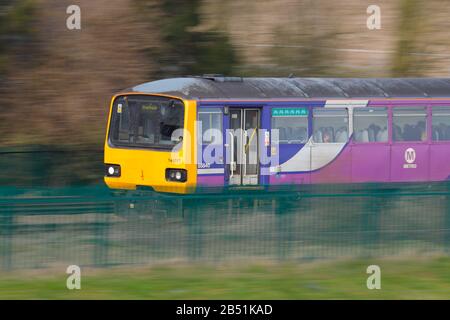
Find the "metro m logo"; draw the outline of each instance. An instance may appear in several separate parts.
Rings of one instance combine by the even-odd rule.
[[[416,153],[414,149],[412,148],[408,148],[405,150],[404,157],[404,158],[406,162],[403,166],[403,168],[416,168],[417,166],[418,165],[414,163],[416,159]]]
[[[405,150],[405,161],[408,163],[414,163],[416,156],[415,150],[413,148],[409,148]]]

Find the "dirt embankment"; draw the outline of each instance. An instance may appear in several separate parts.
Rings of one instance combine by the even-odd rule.
[[[142,21],[138,16],[132,0],[98,0],[92,1],[86,0],[76,1],[81,8],[81,30],[68,30],[66,26],[66,9],[74,1],[58,0],[35,1],[35,19],[33,25],[33,42],[28,51],[10,56],[7,69],[6,80],[3,86],[2,107],[4,114],[2,122],[0,140],[2,144],[33,143],[77,143],[102,145],[101,138],[104,134],[110,96],[115,92],[124,88],[147,80],[152,73],[153,67],[152,62],[144,54],[143,47],[151,47],[152,43],[158,43],[157,32],[151,29],[151,24]]]
[[[447,77],[450,71],[449,8],[443,0],[379,0],[376,4],[381,8],[381,30],[369,30],[366,25],[368,3],[357,0],[330,1],[322,0],[284,0],[242,1],[200,0],[188,2],[173,0],[80,0],[76,2],[81,8],[82,29],[73,31],[66,29],[66,9],[74,1],[62,0],[16,0],[29,2],[34,5],[32,42],[9,53],[5,76],[0,87],[0,102],[2,109],[0,116],[0,145],[64,143],[102,146],[109,100],[115,91],[156,78],[185,74],[211,72],[250,76],[286,76],[292,73],[298,76],[380,77],[399,76],[436,76]]]

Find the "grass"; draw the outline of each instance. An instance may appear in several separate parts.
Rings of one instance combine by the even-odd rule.
[[[333,262],[293,263],[254,262],[250,264],[238,263],[222,265],[178,264],[163,265],[144,268],[119,268],[82,270],[81,290],[67,290],[66,285],[66,277],[65,270],[37,271],[21,273],[0,273],[0,299],[446,299],[450,298],[450,257],[428,257],[426,258],[405,258],[392,260],[353,260]],[[378,264],[381,269],[381,290],[368,290],[366,286],[367,276],[366,269],[369,264]]]

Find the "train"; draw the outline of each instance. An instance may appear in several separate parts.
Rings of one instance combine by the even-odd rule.
[[[144,83],[122,91],[112,97],[104,146],[105,182],[109,188],[126,190],[147,189],[159,192],[187,194],[210,188],[261,189],[284,185],[356,184],[363,183],[404,183],[445,181],[450,178],[450,78],[258,78],[226,77],[219,74],[165,79]]]

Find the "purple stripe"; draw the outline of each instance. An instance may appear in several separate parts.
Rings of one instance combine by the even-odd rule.
[[[224,184],[224,175],[198,175],[197,178],[197,184],[200,186],[223,186]]]

